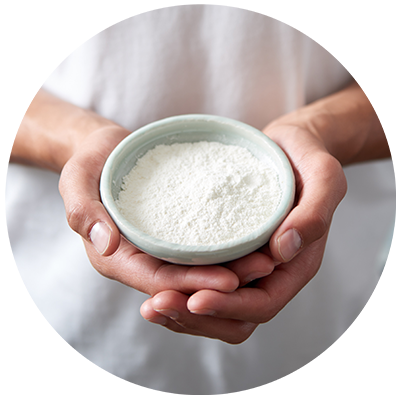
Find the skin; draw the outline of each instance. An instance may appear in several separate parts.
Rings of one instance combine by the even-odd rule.
[[[101,203],[98,190],[101,171],[107,157],[117,144],[130,132],[112,121],[63,101],[42,90],[36,96],[23,119],[12,150],[11,161],[43,167],[61,173],[59,187],[65,206],[67,220],[72,229],[81,235],[90,261],[100,274],[123,283],[150,296],[142,305],[140,311],[145,319],[179,333],[210,337],[234,344],[244,342],[260,324],[268,322],[314,277],[320,267],[333,214],[346,192],[347,186],[342,167],[351,163],[389,157],[390,151],[380,122],[367,98],[359,86],[354,82],[343,90],[277,119],[263,129],[264,133],[280,145],[290,159],[295,175],[297,188],[295,206],[271,238],[268,245],[249,255],[224,265],[190,267],[168,264],[141,252],[123,238]],[[100,251],[91,243],[90,234],[96,222],[103,222],[109,230],[107,246]]]
[[[258,262],[260,275],[264,272],[265,276],[248,286],[241,278],[240,287],[233,293],[226,294],[204,289],[188,297],[174,291],[168,291],[158,294],[144,303],[141,309],[142,315],[149,319],[157,312],[167,318],[156,320],[173,331],[217,338],[230,343],[240,343],[247,339],[260,323],[268,322],[314,277],[320,267],[333,214],[337,206],[345,195],[347,186],[342,166],[352,163],[387,157],[390,153],[383,130],[371,105],[359,86],[354,83],[342,91],[276,120],[264,129],[264,133],[278,143],[290,159],[295,173],[297,188],[295,207],[272,237],[268,247],[227,265],[231,270],[242,271]],[[284,258],[280,248],[282,234],[293,228],[301,235],[301,247],[291,259]],[[272,257],[275,267],[270,261]]]

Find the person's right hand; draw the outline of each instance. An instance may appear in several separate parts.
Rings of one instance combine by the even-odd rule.
[[[62,170],[59,185],[60,192],[64,201],[68,223],[72,229],[82,236],[88,257],[96,270],[102,275],[153,296],[161,291],[172,290],[187,294],[191,294],[197,291],[205,289],[212,289],[224,292],[234,291],[239,286],[239,281],[235,273],[221,266],[187,266],[170,264],[142,252],[121,236],[118,229],[100,201],[99,184],[102,168],[108,156],[118,143],[129,134],[127,130],[118,126],[106,126],[91,133],[81,142]]]

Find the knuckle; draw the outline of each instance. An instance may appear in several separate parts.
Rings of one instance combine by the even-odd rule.
[[[171,280],[173,280],[176,278],[174,274],[173,273],[171,264],[165,263],[161,265],[154,271],[153,280],[153,284],[154,288],[157,288],[155,292],[160,291],[163,289],[166,289],[166,284],[172,286],[167,288],[171,289],[173,288],[173,285],[171,285]]]
[[[58,185],[59,192],[60,192],[62,196],[65,191],[66,182],[66,178],[65,177],[69,174],[65,171],[67,171],[69,167],[69,163],[67,162],[64,166],[60,174],[60,177]]]
[[[113,280],[118,280],[118,278],[116,275],[115,271],[111,268],[110,269],[107,265],[103,264],[103,265],[97,267],[96,269],[99,274],[108,279]]]
[[[87,206],[80,195],[76,190],[74,181],[69,177],[76,176],[76,166],[70,160],[64,167],[61,174],[58,186],[59,191],[64,201],[67,222],[71,229],[78,233],[87,240],[89,231],[90,230],[85,231],[85,227],[89,228],[87,218]]]
[[[86,217],[85,208],[82,203],[78,203],[71,206],[66,207],[66,215],[67,221],[72,230],[80,234],[85,238],[87,237],[87,232],[84,232],[83,228],[85,224]]]
[[[327,232],[329,225],[326,212],[318,211],[316,211],[311,215],[310,220],[310,224],[313,228],[313,235],[315,239],[316,240],[320,238]]]
[[[193,293],[193,280],[190,275],[191,271],[191,267],[187,267],[175,265],[175,264],[164,263],[158,267],[153,276],[153,281],[154,287],[158,290],[165,290],[169,289],[173,290],[177,290],[182,293],[189,294]]]
[[[347,191],[347,181],[342,167],[339,161],[333,156],[324,153],[319,160],[319,168],[318,175],[319,181],[325,182],[325,186],[318,198],[316,196],[309,198],[310,202],[309,207],[310,212],[306,212],[307,220],[306,228],[299,231],[305,234],[306,243],[308,244],[323,237],[329,229],[333,214],[336,208],[344,197]]]
[[[223,337],[223,341],[229,344],[236,345],[240,344],[244,342],[249,338],[256,328],[257,324],[252,323],[248,322],[241,322],[235,331],[233,332],[228,336],[224,338]]]
[[[251,321],[253,323],[259,324],[263,324],[268,322],[272,319],[278,314],[279,310],[274,307],[272,307],[272,304],[267,304],[269,305],[264,305],[260,310],[257,316],[254,316]]]
[[[123,268],[115,268],[115,265],[121,265],[119,258],[114,258],[110,263],[110,260],[104,260],[104,257],[100,256],[93,248],[88,249],[88,246],[86,246],[87,252],[88,250],[89,259],[92,265],[97,272],[102,276],[111,280],[119,281],[120,282],[129,285],[124,272]]]
[[[342,168],[341,169],[339,175],[338,173],[339,182],[338,189],[339,201],[340,201],[345,197],[348,188],[347,181],[345,174]]]
[[[62,196],[63,197],[68,194],[70,186],[71,186],[71,177],[72,177],[76,176],[77,172],[77,168],[71,158],[64,166],[61,172],[58,186],[59,190],[59,191]]]
[[[337,201],[338,203],[342,200],[345,195],[347,191],[347,182],[343,168],[340,162],[333,156],[329,155],[330,156],[326,156],[325,162],[323,164],[322,174],[324,175],[327,182],[330,182],[330,184],[334,189],[335,194],[337,195]]]

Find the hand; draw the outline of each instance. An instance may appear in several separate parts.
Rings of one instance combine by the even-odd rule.
[[[143,253],[121,237],[120,233],[100,201],[99,184],[102,168],[108,156],[118,143],[131,132],[92,111],[83,109],[61,99],[46,91],[41,89],[34,98],[22,122],[12,149],[11,161],[43,167],[60,173],[59,189],[64,201],[68,222],[73,229],[82,236],[90,261],[99,273],[153,296],[160,291],[170,289],[178,290],[184,293],[191,293],[206,288],[224,291],[232,291],[238,287],[238,278],[234,273],[220,266],[201,267],[193,268],[168,264]]]
[[[99,193],[99,184],[102,168],[108,156],[113,149],[129,132],[121,127],[108,125],[92,132],[82,141],[77,149],[66,163],[61,174],[59,186],[65,205],[68,222],[72,229],[83,237],[88,256],[92,264],[100,274],[134,288],[150,295],[166,290],[173,290],[189,294],[207,288],[227,292],[235,290],[238,285],[238,278],[233,272],[221,266],[209,266],[193,267],[174,265],[154,258],[140,251],[121,236],[117,228],[101,203]]]
[[[240,287],[232,293],[223,293],[218,291],[203,289],[190,296],[174,290],[164,291],[149,299],[141,306],[141,313],[144,318],[163,324],[167,328],[176,332],[210,337],[231,343],[241,343],[249,337],[259,324],[271,320],[314,276],[320,267],[331,221],[334,211],[346,193],[346,180],[340,163],[328,153],[321,139],[305,129],[292,125],[278,123],[266,128],[265,133],[278,143],[288,156],[292,164],[296,180],[296,201],[293,209],[271,238],[268,246],[240,259],[225,265],[239,277]],[[248,285],[248,276],[259,279]]]

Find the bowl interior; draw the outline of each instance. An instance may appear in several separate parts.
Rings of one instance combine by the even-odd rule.
[[[286,181],[286,177],[281,170],[283,167],[281,158],[274,147],[274,143],[269,143],[264,136],[260,137],[253,132],[246,130],[239,124],[232,125],[217,123],[211,120],[196,119],[189,121],[183,120],[164,124],[156,125],[147,131],[138,131],[127,138],[123,143],[113,162],[111,174],[113,178],[111,188],[113,198],[117,200],[121,187],[123,177],[129,173],[138,160],[149,150],[160,144],[164,144],[169,145],[175,143],[179,143],[203,141],[216,141],[224,144],[241,146],[246,148],[256,157],[261,160],[264,160],[274,167],[279,175],[281,187],[283,187]]]
[[[286,157],[279,147],[258,130],[240,122],[221,117],[200,115],[186,115],[166,119],[152,123],[136,131],[123,140],[116,148],[107,160],[103,170],[100,189],[103,202],[108,211],[125,237],[144,251],[166,260],[186,264],[203,264],[220,262],[221,257],[234,259],[255,250],[267,242],[270,236],[286,215],[292,206],[294,194],[294,182],[292,170]],[[199,141],[216,141],[224,144],[241,146],[246,148],[256,157],[267,162],[278,173],[282,194],[281,202],[273,216],[269,220],[266,226],[260,228],[252,234],[242,239],[215,246],[185,246],[167,243],[149,236],[135,228],[121,214],[114,203],[120,192],[124,176],[128,174],[137,161],[141,157],[149,150],[160,144],[169,145],[175,143],[194,142]],[[248,252],[246,247],[251,248]]]

